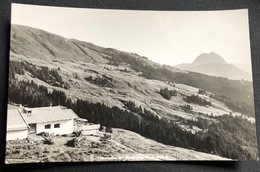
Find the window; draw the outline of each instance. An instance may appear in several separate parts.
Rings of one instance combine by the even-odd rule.
[[[54,128],[60,128],[60,124],[54,124]]]
[[[45,125],[45,129],[50,129],[51,127],[51,125],[49,124],[47,125]]]

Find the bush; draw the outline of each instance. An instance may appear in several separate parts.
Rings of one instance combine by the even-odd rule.
[[[170,100],[172,96],[177,96],[177,91],[175,90],[170,90],[167,88],[163,89],[160,89],[160,92],[159,92],[161,96],[168,100]]]
[[[201,89],[199,89],[198,94],[205,95],[206,95],[206,91]]]

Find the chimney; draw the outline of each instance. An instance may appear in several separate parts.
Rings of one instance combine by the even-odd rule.
[[[50,103],[50,110],[51,112],[52,103]]]
[[[26,114],[31,114],[32,112],[32,110],[30,108],[26,107],[25,106],[24,111]]]

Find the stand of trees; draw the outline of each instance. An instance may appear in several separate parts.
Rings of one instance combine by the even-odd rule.
[[[50,93],[47,88],[43,86],[35,84],[33,81],[20,81],[18,82],[11,82],[9,83],[9,87],[8,98],[10,102],[13,102],[19,104],[25,105],[30,107],[34,107],[49,106],[52,102],[56,105],[64,105],[69,101],[66,96],[64,92],[56,90],[51,91]]]
[[[180,105],[181,108],[185,111],[192,111],[193,109],[193,107],[191,105],[187,104],[183,105]]]
[[[187,96],[183,99],[188,103],[193,103],[201,105],[205,105],[204,106],[206,105],[211,106],[211,101],[205,99],[197,95],[194,95],[194,94],[190,96]]]
[[[212,122],[207,119],[206,119],[199,117],[198,116],[197,120],[187,120],[186,119],[185,124],[191,126],[196,126],[201,129],[208,129],[209,127],[212,123]]]
[[[228,97],[224,95],[218,96],[220,95],[210,95],[210,97],[222,102],[229,108],[234,111],[239,112],[243,114],[247,115],[251,117],[255,117],[254,104],[253,102],[249,101],[245,101],[241,100],[239,101],[235,101]]]
[[[85,80],[97,85],[103,87],[108,87],[113,88],[114,86],[114,82],[113,84],[112,79],[110,79],[103,77],[98,77],[100,76],[95,77],[89,76],[90,77],[86,77]]]
[[[161,96],[168,100],[170,100],[172,96],[177,96],[177,91],[175,90],[170,90],[167,88],[163,88],[165,89],[160,89],[160,92],[159,92]]]
[[[43,67],[37,67],[34,65],[28,62],[22,61],[21,62],[17,61],[10,61],[10,73],[13,80],[14,76],[14,72],[15,73],[22,75],[25,74],[25,71],[28,71],[31,75],[33,78],[37,78],[53,86],[61,87],[66,89],[70,89],[69,84],[63,81],[62,78],[57,71],[58,70],[51,69],[50,71],[48,67],[41,66]]]
[[[205,95],[207,94],[205,90],[199,89],[198,94]]]

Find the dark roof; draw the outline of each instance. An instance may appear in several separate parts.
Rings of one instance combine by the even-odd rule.
[[[51,107],[46,107],[30,108],[31,112],[32,113],[27,113],[22,109],[20,109],[20,113],[21,113],[25,120],[28,124],[37,123],[41,123],[59,121],[68,120],[72,119],[79,118],[75,113],[74,111],[70,109],[66,109],[65,107],[59,106],[55,106]]]
[[[7,116],[7,131],[13,131],[24,130],[28,129],[28,126],[21,115],[18,109],[8,109]]]

